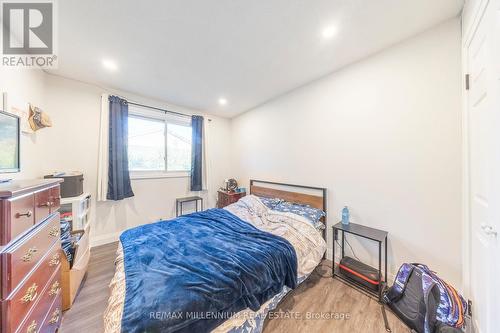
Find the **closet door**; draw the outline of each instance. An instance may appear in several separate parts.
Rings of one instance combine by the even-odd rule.
[[[500,32],[499,15],[496,2],[490,1],[483,12],[479,15],[474,34],[466,44],[465,52],[467,68],[469,89],[466,93],[467,102],[465,119],[466,141],[466,197],[468,209],[465,217],[468,227],[465,237],[469,237],[470,259],[469,257],[470,295],[473,304],[473,322],[476,332],[497,332],[498,313],[500,309],[498,299],[498,276],[500,266],[499,239],[498,234],[500,218],[500,91],[500,73],[498,63],[500,58],[498,50]]]

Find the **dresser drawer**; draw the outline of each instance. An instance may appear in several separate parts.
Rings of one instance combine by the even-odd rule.
[[[51,207],[51,213],[53,213],[59,210],[60,209],[61,201],[61,194],[60,187],[59,185],[50,189]]]
[[[39,264],[39,265],[26,279],[23,283],[8,296],[8,298],[2,301],[2,317],[10,320],[2,322],[3,328],[2,332],[13,332],[21,323],[34,306],[43,296],[43,291],[54,273],[60,269],[60,259],[55,259],[57,255],[61,256],[60,242],[58,240]],[[24,324],[32,324],[26,322]]]
[[[30,314],[26,320],[16,331],[12,331],[12,332],[19,333],[35,333],[39,332],[42,333],[39,330],[43,321],[43,316],[38,317],[34,314]]]
[[[231,192],[219,191],[218,194],[218,198],[217,207],[219,208],[223,208],[238,201],[240,199],[246,195],[246,193],[244,192]]]
[[[30,194],[25,196],[15,197],[10,199],[4,200],[0,203],[2,207],[1,211],[2,213],[0,219],[4,221],[0,225],[1,234],[0,245],[4,245],[8,243],[19,235],[26,231],[34,225],[34,194]]]
[[[47,189],[42,191],[35,193],[35,224],[40,222],[44,220],[50,213],[51,202],[50,195],[50,189]]]
[[[49,332],[55,332],[59,325],[62,314],[61,307],[61,302],[60,279],[61,273],[59,268],[50,280],[36,304],[34,305],[33,309],[26,317],[24,321],[15,332],[23,333],[28,332],[30,328],[36,332],[44,333]]]
[[[60,208],[60,188],[61,187],[57,186],[35,193],[35,224],[45,220],[48,215],[56,211]]]
[[[24,278],[38,263],[52,246],[59,238],[60,228],[60,218],[58,212],[36,228],[25,237],[7,248],[0,254],[1,262],[1,274],[2,285],[0,290],[1,298],[6,298]]]
[[[61,297],[57,297],[54,301],[43,323],[41,328],[40,333],[52,333],[56,332],[60,325],[62,317],[62,302]]]
[[[227,196],[220,192],[218,194],[218,199],[217,206],[218,208],[222,208],[228,205],[228,203]]]

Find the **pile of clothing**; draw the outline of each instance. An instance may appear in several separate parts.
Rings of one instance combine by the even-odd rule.
[[[61,225],[61,245],[64,252],[71,268],[73,264],[75,252],[77,245],[77,243],[83,235],[83,231],[81,232],[72,232],[71,222],[67,221],[61,220],[60,227]]]

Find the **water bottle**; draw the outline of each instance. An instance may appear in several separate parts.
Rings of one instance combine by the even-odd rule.
[[[342,211],[342,224],[347,225],[349,225],[349,210],[347,206],[344,206],[343,210]]]

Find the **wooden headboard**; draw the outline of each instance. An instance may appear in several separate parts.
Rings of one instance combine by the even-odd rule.
[[[250,194],[252,194],[260,197],[275,198],[279,198],[291,202],[301,204],[306,204],[318,209],[323,210],[327,215],[327,189],[325,188],[307,186],[265,181],[250,179]],[[321,195],[317,195],[302,193],[305,191],[312,192],[316,192]],[[326,224],[326,216],[321,221]],[[290,189],[290,190],[281,189],[283,188]],[[324,238],[326,234],[324,231]],[[291,190],[295,188],[295,191]],[[262,185],[255,185],[260,184]]]

